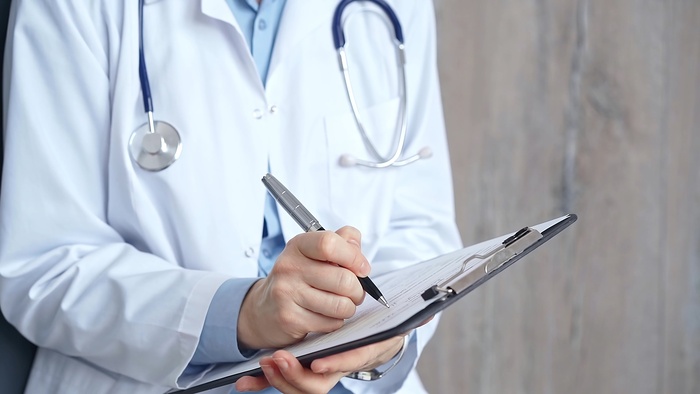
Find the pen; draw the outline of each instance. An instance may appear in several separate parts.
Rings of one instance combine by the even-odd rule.
[[[270,193],[275,199],[290,215],[305,232],[320,231],[325,230],[318,221],[285,186],[272,175],[268,173],[262,178],[262,182]],[[357,277],[365,292],[389,309],[389,305],[381,292],[369,277]]]

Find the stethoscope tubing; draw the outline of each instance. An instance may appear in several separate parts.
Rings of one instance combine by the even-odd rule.
[[[383,168],[404,166],[431,155],[430,150],[426,147],[417,154],[399,161],[405,147],[407,130],[407,103],[405,65],[406,61],[403,31],[397,15],[385,0],[342,0],[336,8],[333,18],[332,28],[333,38],[348,97],[359,132],[366,148],[376,161],[363,160],[346,155],[341,156],[340,163],[343,166],[359,165],[372,168]],[[394,154],[389,157],[382,156],[376,149],[368,136],[360,115],[359,107],[356,100],[352,86],[345,47],[346,42],[342,18],[345,7],[356,1],[366,1],[372,3],[381,8],[393,27],[395,48],[398,60],[397,68],[400,90],[399,95],[400,99],[397,129],[398,133]]]
[[[143,36],[143,18],[144,0],[139,0],[139,21],[138,19],[139,27],[139,75],[144,107],[144,112],[153,114],[153,104],[152,97],[145,58]],[[152,126],[150,131],[153,131]],[[148,123],[152,123],[152,121]]]
[[[407,130],[406,111],[407,102],[406,97],[406,83],[403,62],[397,69],[400,75],[400,99],[399,108],[398,139],[393,155],[387,158],[381,155],[376,149],[370,139],[363,124],[352,86],[347,60],[347,56],[343,46],[337,50],[340,61],[348,98],[354,115],[355,121],[364,144],[370,153],[378,162],[374,162],[358,159],[354,159],[354,164],[375,168],[385,168],[391,166],[400,166],[408,164],[418,159],[407,161],[399,161],[405,142]],[[397,46],[398,53],[403,53],[403,43]],[[405,59],[401,55],[400,59]]]
[[[373,3],[382,9],[390,20],[393,26],[396,40],[402,44],[404,43],[404,39],[401,25],[397,16],[391,7],[383,0],[342,0],[337,7],[333,17],[332,30],[336,51],[343,47],[344,47],[346,42],[343,28],[341,20],[345,8],[350,4],[356,1],[367,1]]]

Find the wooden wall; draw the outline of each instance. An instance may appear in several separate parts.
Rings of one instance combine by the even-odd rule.
[[[458,221],[466,245],[570,212],[580,215],[577,224],[461,301],[444,314],[438,332],[419,363],[426,389],[434,393],[700,393],[700,0],[544,0],[514,1],[436,0],[441,80],[453,164]]]

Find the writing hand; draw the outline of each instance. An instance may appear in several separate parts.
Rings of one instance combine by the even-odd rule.
[[[255,283],[244,300],[240,312],[238,328],[239,346],[250,349],[279,348],[299,341],[311,332],[331,332],[343,326],[344,320],[355,314],[356,306],[362,303],[365,293],[356,276],[367,276],[370,270],[369,263],[360,250],[361,235],[359,231],[351,227],[344,227],[336,232],[323,231],[300,234],[289,241],[267,277]]]

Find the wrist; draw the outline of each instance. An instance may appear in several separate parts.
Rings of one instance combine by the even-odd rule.
[[[402,344],[400,349],[390,361],[389,367],[382,370],[376,368],[366,371],[359,371],[353,372],[346,376],[346,377],[357,380],[366,381],[372,381],[380,379],[385,376],[388,372],[398,365],[402,358],[408,346],[410,338],[410,334],[406,334],[403,338]]]
[[[253,284],[243,300],[239,313],[237,329],[238,347],[242,351],[258,350],[262,348],[262,340],[259,336],[260,331],[257,327],[256,320],[257,312],[257,296],[263,283],[264,279],[257,281]]]

